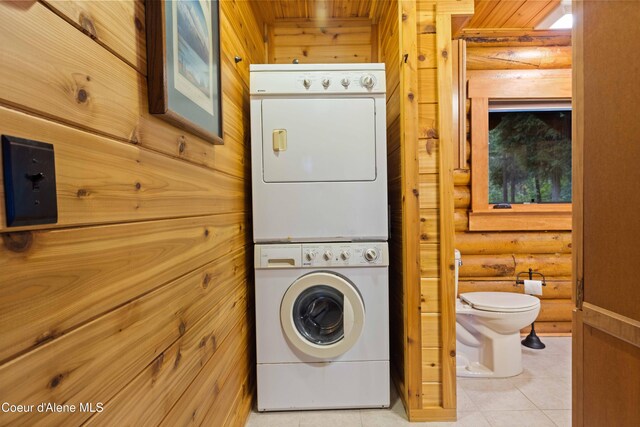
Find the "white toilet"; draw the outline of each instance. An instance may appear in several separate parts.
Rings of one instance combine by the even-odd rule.
[[[533,322],[537,317],[540,310],[540,300],[535,296],[505,292],[468,292],[460,295],[456,302],[457,377],[486,377],[499,378],[515,376],[523,372],[520,330]],[[455,286],[456,295],[458,295],[458,278],[461,261],[460,252],[456,249]]]

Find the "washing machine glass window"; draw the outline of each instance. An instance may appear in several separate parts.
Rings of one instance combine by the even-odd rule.
[[[298,331],[307,339],[313,343],[320,345],[331,345],[343,338],[344,334],[344,325],[343,321],[344,307],[344,297],[340,292],[333,288],[323,285],[318,285],[306,289],[296,300],[294,304],[293,311],[294,323]]]
[[[333,358],[345,353],[355,345],[363,330],[365,319],[365,307],[361,296],[353,284],[347,279],[337,274],[323,271],[307,274],[297,279],[285,292],[281,305],[281,322],[284,334],[289,342],[300,351],[308,355],[319,358]]]

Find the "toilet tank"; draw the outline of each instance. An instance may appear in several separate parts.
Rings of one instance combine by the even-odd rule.
[[[459,271],[460,266],[462,263],[460,250],[455,249],[454,254],[455,252],[455,298],[459,297],[458,296]]]

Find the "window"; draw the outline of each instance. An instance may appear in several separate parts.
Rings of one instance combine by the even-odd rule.
[[[468,95],[471,100],[471,197],[472,201],[469,216],[469,230],[571,230],[571,105],[571,70],[562,70],[533,70],[469,71]]]
[[[494,108],[490,101],[489,108],[489,119],[488,204],[571,203],[571,107],[555,110],[537,109],[535,103],[531,106],[528,102],[514,105],[509,108]]]

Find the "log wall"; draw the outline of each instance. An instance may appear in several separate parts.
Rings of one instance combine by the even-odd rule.
[[[463,264],[460,269],[459,292],[486,291],[523,292],[522,286],[515,286],[516,274],[529,268],[542,272],[547,277],[547,287],[543,288],[541,312],[536,323],[536,331],[545,334],[566,334],[571,332],[571,231],[487,232],[469,232],[468,215],[472,195],[470,188],[470,165],[465,169],[459,169],[454,172],[455,184],[455,209],[456,247],[461,251]],[[467,70],[555,69],[571,68],[571,51],[570,40],[565,34],[540,38],[530,37],[506,37],[499,41],[493,36],[484,37],[478,33],[467,41]],[[528,326],[522,333],[529,333]]]
[[[76,406],[76,413],[0,413],[0,425],[187,425],[243,425],[253,400],[253,320],[251,258],[249,225],[248,64],[265,62],[262,23],[248,2],[220,1],[220,16],[224,146],[215,146],[150,115],[147,107],[145,13],[142,0],[113,2],[57,1],[0,2],[0,39],[3,61],[0,77],[0,133],[52,143],[55,149],[59,215],[58,224],[7,229],[3,202],[0,215],[0,401],[26,405],[49,402]],[[102,412],[79,412],[79,404],[103,404]],[[236,54],[245,60],[234,64]]]

